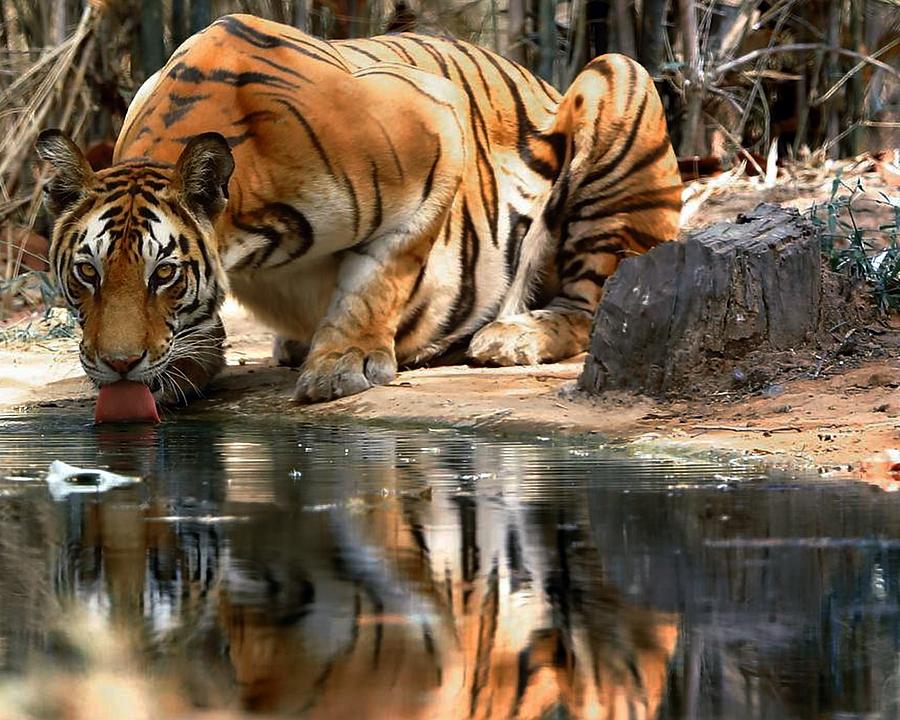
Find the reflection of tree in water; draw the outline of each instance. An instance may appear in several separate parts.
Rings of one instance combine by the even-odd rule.
[[[454,435],[283,428],[178,425],[128,454],[115,442],[98,450],[125,468],[144,468],[151,477],[141,486],[94,499],[77,499],[56,508],[60,528],[30,539],[38,547],[64,536],[53,569],[58,596],[72,595],[101,608],[147,652],[160,673],[175,674],[194,703],[216,706],[234,699],[248,711],[304,711],[310,717],[537,717],[546,712],[584,718],[600,707],[607,717],[655,717],[682,717],[737,718],[828,717],[835,709],[876,711],[884,704],[898,642],[896,546],[854,543],[834,549],[770,543],[786,538],[867,536],[875,528],[896,538],[896,509],[864,490],[807,486],[787,494],[768,490],[659,492],[621,489],[637,468],[624,462],[560,467],[567,457],[558,450],[508,441],[489,444]],[[590,489],[569,481],[591,473]],[[735,543],[735,538],[764,539],[753,546]],[[208,516],[239,518],[208,523]]]
[[[842,712],[894,712],[897,697],[895,657],[900,641],[898,510],[895,499],[867,487],[806,484],[715,492],[684,491],[660,503],[658,494],[606,492],[601,486],[589,491],[591,526],[597,543],[614,562],[607,566],[607,579],[631,598],[637,598],[657,609],[681,613],[683,636],[671,667],[669,698],[660,718],[804,718],[837,717]],[[621,523],[608,523],[610,517],[623,518]]]

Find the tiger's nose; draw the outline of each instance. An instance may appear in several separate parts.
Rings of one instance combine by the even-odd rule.
[[[123,376],[139,364],[146,353],[138,355],[133,355],[125,357],[119,356],[101,357],[104,363]]]

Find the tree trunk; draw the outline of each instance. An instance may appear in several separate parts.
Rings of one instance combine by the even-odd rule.
[[[682,0],[680,7],[683,51],[685,64],[683,89],[686,109],[681,132],[681,138],[678,150],[680,156],[705,155],[705,136],[702,111],[703,91],[701,84],[699,70],[699,55],[696,8],[694,0]]]
[[[826,141],[830,144],[827,152],[828,158],[837,158],[840,153],[839,143],[835,141],[840,132],[840,118],[837,103],[829,101],[823,108],[826,114]],[[829,46],[836,47],[840,44],[841,10],[841,3],[832,3],[829,11],[826,41]],[[826,90],[839,80],[841,76],[838,53],[828,52],[825,64],[826,72],[826,81],[825,86]]]
[[[185,0],[172,0],[172,6],[171,27],[173,51],[187,38],[187,19],[185,13]]]
[[[865,106],[865,81],[862,73],[858,72],[848,80],[847,93],[845,127],[863,119]],[[864,43],[864,25],[866,6],[866,0],[854,0],[850,5],[850,22],[849,31],[852,49],[857,52],[866,54],[867,50]],[[841,156],[854,156],[864,151],[864,128],[858,127],[847,136],[843,146],[844,151]]]
[[[794,210],[763,203],[752,212],[739,216],[736,223],[721,222],[689,234],[683,241],[665,243],[638,257],[625,259],[607,284],[596,316],[588,356],[579,386],[592,393],[615,388],[638,390],[652,395],[691,394],[732,388],[740,373],[764,365],[762,358],[780,351],[791,353],[824,337],[838,312],[848,325],[853,322],[850,302],[837,299],[831,283],[823,284],[820,243],[812,223]]]
[[[667,0],[644,0],[643,6],[640,45],[638,59],[654,78],[659,78],[661,74],[661,68],[665,57],[666,17]]]
[[[632,12],[631,3],[629,0],[614,0],[615,24],[615,34],[618,52],[629,56],[636,59],[637,55],[635,47],[635,30]]]
[[[209,25],[212,19],[212,15],[211,0],[191,0],[190,5],[190,33],[193,34],[203,29]]]
[[[587,37],[588,41],[588,54],[593,57],[608,52],[610,47],[608,18],[610,13],[609,3],[605,0],[587,0],[585,8]]]
[[[556,5],[555,0],[539,0],[539,17],[538,30],[540,50],[538,73],[541,77],[549,82],[553,83],[554,79],[553,75],[557,41],[555,15]]]
[[[163,32],[163,16],[161,0],[143,0],[141,4],[140,29],[141,64],[145,79],[151,75],[163,66],[165,59],[165,50]]]
[[[293,0],[292,17],[292,22],[293,26],[305,32],[308,32],[308,13],[306,0]]]
[[[525,32],[525,0],[509,0],[508,7],[508,16],[506,57],[525,66],[526,58],[524,38]]]

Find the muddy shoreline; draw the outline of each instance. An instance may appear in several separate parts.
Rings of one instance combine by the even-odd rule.
[[[319,419],[466,428],[538,435],[589,435],[621,446],[665,448],[682,455],[735,453],[777,464],[817,469],[821,472],[864,478],[890,489],[900,485],[891,451],[900,447],[900,358],[896,353],[831,372],[826,376],[786,380],[773,397],[764,394],[661,401],[625,392],[611,392],[591,398],[576,390],[575,383],[583,363],[583,356],[558,364],[508,368],[441,367],[403,372],[388,386],[374,388],[360,395],[311,406],[300,406],[289,399],[298,371],[271,365],[270,338],[238,307],[230,306],[225,316],[229,331],[228,366],[210,389],[208,398],[193,404],[187,412],[191,414],[234,412],[297,418],[309,423]],[[0,412],[27,411],[29,407],[92,408],[95,394],[80,370],[75,340],[56,340],[0,349]]]

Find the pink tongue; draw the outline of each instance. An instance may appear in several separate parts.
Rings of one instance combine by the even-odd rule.
[[[99,392],[95,412],[95,422],[99,423],[108,422],[147,422],[156,423],[160,422],[155,401],[149,388],[141,383],[123,380],[102,387]]]

